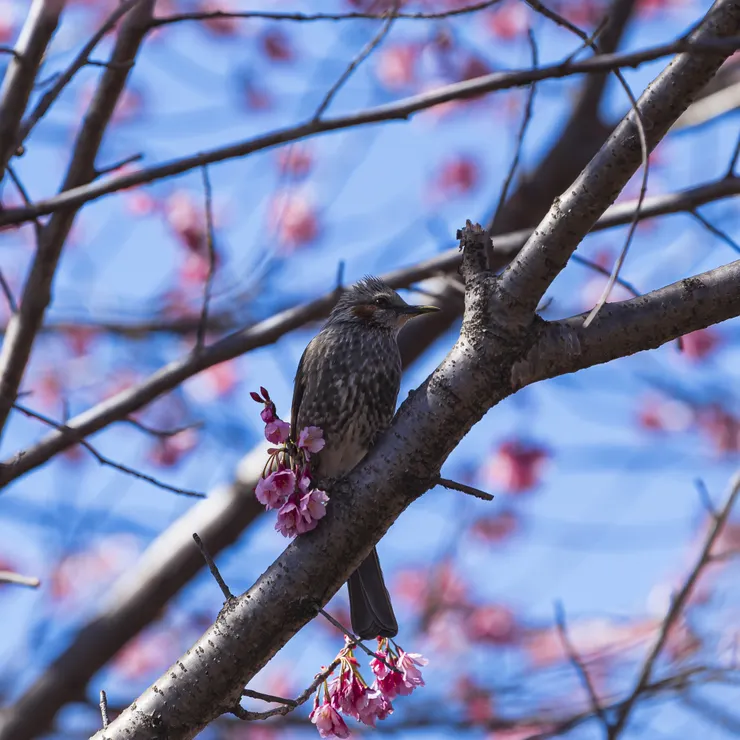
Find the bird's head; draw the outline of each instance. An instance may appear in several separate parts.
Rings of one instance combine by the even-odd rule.
[[[389,329],[398,332],[405,323],[412,318],[439,310],[436,306],[425,305],[421,306],[407,304],[401,296],[381,279],[367,276],[343,292],[332,312],[329,321],[331,323],[342,323],[347,322],[363,324],[372,327]]]

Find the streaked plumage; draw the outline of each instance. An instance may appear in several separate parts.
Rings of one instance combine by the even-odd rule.
[[[394,414],[401,378],[401,360],[397,342],[398,331],[409,318],[437,309],[427,306],[410,306],[382,280],[367,277],[343,293],[322,330],[308,345],[300,361],[295,380],[291,421],[294,432],[310,425],[322,427],[327,446],[315,458],[314,472],[321,478],[337,478],[346,474],[360,462],[382,432],[389,426]],[[348,581],[353,631],[363,639],[381,636],[396,636],[398,629],[375,549]]]

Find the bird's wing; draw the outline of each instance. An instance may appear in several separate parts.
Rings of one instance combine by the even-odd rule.
[[[311,347],[310,342],[305,349],[299,362],[294,381],[294,387],[291,411],[291,428],[293,437],[297,442],[298,428],[297,424],[301,404],[306,388],[307,381],[305,368],[307,356]]]

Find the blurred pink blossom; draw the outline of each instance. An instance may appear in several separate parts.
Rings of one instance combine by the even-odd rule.
[[[538,444],[525,442],[516,438],[502,443],[495,454],[486,467],[486,478],[492,484],[501,486],[505,491],[514,494],[527,492],[539,485],[544,466],[550,455],[549,451]]]

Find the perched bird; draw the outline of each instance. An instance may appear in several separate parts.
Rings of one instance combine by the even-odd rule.
[[[312,458],[313,472],[319,479],[343,477],[360,462],[393,418],[401,379],[401,359],[397,341],[398,332],[410,318],[438,310],[435,306],[411,306],[381,279],[367,277],[342,293],[322,330],[306,347],[296,373],[292,406],[291,424],[294,432],[310,425],[321,427],[326,444],[323,450]],[[348,582],[352,628],[360,638],[393,637],[399,631],[375,548],[369,556],[351,576]]]

